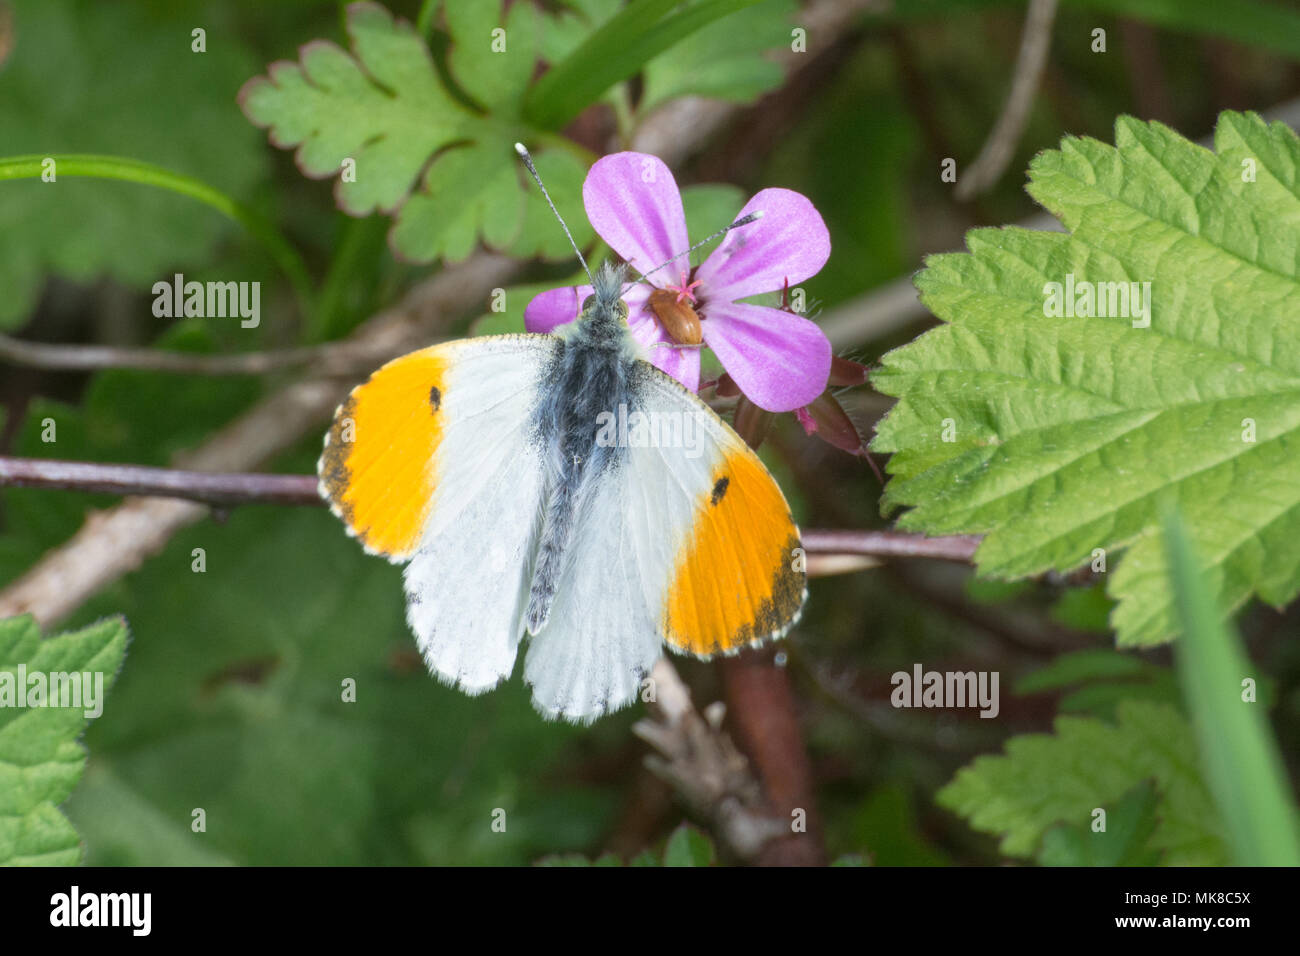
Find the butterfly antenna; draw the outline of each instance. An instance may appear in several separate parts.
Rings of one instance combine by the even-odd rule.
[[[529,152],[523,144],[516,142],[515,148],[532,177],[537,184],[542,194],[559,223],[570,243],[578,259],[593,285],[595,281],[584,258],[574,240],[567,225],[554,204],[541,178]]]
[[[629,284],[643,281],[650,275],[669,265],[681,257],[685,256],[734,229],[751,223],[763,217],[763,211],[759,210],[742,217],[701,240],[682,252],[678,253],[669,259],[633,280]]]

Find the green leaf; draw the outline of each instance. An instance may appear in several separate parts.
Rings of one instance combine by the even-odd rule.
[[[665,847],[663,858],[663,867],[697,867],[710,866],[715,863],[715,854],[713,845],[708,836],[693,826],[683,823],[676,828],[669,838]]]
[[[1177,685],[1169,669],[1148,663],[1135,656],[1105,649],[1093,649],[1060,655],[1048,665],[1017,681],[1014,692],[1019,696],[1055,691],[1069,691],[1060,698],[1058,708],[1061,713],[1084,713],[1113,720],[1118,705],[1126,701],[1138,699],[1178,707],[1179,699]]]
[[[1097,633],[1109,632],[1109,617],[1115,605],[1105,594],[1104,583],[1099,582],[1089,587],[1074,587],[1065,591],[1051,610],[1051,616],[1054,621],[1072,629]]]
[[[86,752],[78,740],[88,723],[87,711],[102,711],[103,700],[97,696],[113,683],[126,651],[127,627],[122,618],[106,619],[77,632],[43,640],[33,618],[25,616],[0,620],[0,865],[71,865],[79,862],[83,851],[76,830],[57,808],[70,796],[86,764]],[[69,697],[55,699],[54,682],[70,679],[77,683],[64,686]],[[28,696],[43,687],[44,703],[38,705]],[[93,690],[81,691],[85,678]]]
[[[1227,614],[1254,594],[1278,606],[1300,591],[1300,485],[1293,476],[1300,445],[1300,258],[1300,139],[1288,128],[1251,114],[1223,113],[1216,132],[1217,156],[1159,124],[1119,118],[1115,146],[1071,137],[1032,163],[1030,193],[1063,221],[1070,233],[985,228],[967,234],[969,253],[933,256],[916,280],[925,304],[947,324],[888,354],[873,382],[900,401],[879,428],[873,449],[894,453],[884,507],[912,506],[899,525],[932,533],[984,533],[976,561],[984,574],[1013,578],[1078,567],[1104,548],[1112,572],[1107,591],[1119,602],[1111,620],[1122,645],[1146,645],[1168,640],[1177,629],[1157,519],[1160,501],[1178,500],[1207,568],[1206,584],[1219,614]],[[1139,317],[1049,317],[1047,283],[1066,283],[1068,275],[1077,283],[1149,283],[1150,326]]]
[[[374,3],[356,3],[347,7],[347,27],[354,51],[351,55],[332,42],[317,40],[302,47],[299,63],[279,62],[271,66],[268,77],[254,77],[240,92],[240,103],[251,122],[268,129],[272,142],[283,148],[297,147],[296,158],[304,174],[318,179],[340,174],[345,159],[355,162],[355,181],[339,180],[337,193],[340,206],[352,215],[363,216],[376,209],[394,211],[410,192],[419,173],[432,154],[466,135],[473,115],[453,101],[441,85],[427,47],[405,20],[395,20],[388,11]]]
[[[357,217],[377,211],[395,215],[389,241],[396,255],[414,262],[465,260],[479,243],[520,256],[566,256],[569,248],[535,189],[527,185],[512,144],[535,135],[517,119],[518,105],[537,59],[535,13],[529,4],[516,4],[502,21],[499,4],[452,2],[446,8],[454,42],[449,60],[464,91],[492,113],[476,112],[444,85],[426,43],[408,23],[373,3],[354,3],[346,9],[351,52],[322,39],[303,46],[299,61],[273,63],[266,76],[252,78],[240,92],[240,103],[251,122],[268,129],[272,143],[295,150],[303,174],[316,178],[338,177],[336,195],[340,208]],[[539,154],[535,159],[563,214],[571,218],[581,208],[580,185],[586,168],[571,145]],[[589,241],[591,232],[579,218],[574,232],[580,244]],[[492,49],[497,39],[505,43],[504,51]],[[491,35],[504,22],[504,37]]]
[[[1092,824],[1058,825],[1046,832],[1038,859],[1039,863],[1046,866],[1151,866],[1159,863],[1159,854],[1146,846],[1156,828],[1157,793],[1150,782],[1143,782],[1131,790],[1112,806],[1105,808],[1105,830],[1099,831],[1092,830]]]
[[[788,47],[791,42],[792,16],[797,7],[791,0],[763,0],[757,4],[708,25],[678,42],[647,64],[643,72],[643,91],[637,108],[644,113],[674,98],[693,95],[747,104],[782,83],[783,71],[775,61],[765,55],[769,50]]]
[[[1205,589],[1185,528],[1175,515],[1168,515],[1165,522],[1164,534],[1183,637],[1177,648],[1178,673],[1199,744],[1205,775],[1226,823],[1236,864],[1250,866],[1300,866],[1300,832],[1283,764],[1256,694],[1247,695],[1244,685],[1257,683],[1257,670],[1243,652],[1239,637],[1222,621]]]
[[[1015,693],[1020,696],[1065,688],[1086,681],[1137,678],[1160,669],[1146,663],[1136,656],[1103,649],[1092,649],[1059,655],[1049,664],[1016,681]]]
[[[445,0],[444,8],[452,45],[449,57],[452,72],[460,86],[482,106],[502,114],[517,116],[521,100],[531,78],[538,53],[539,17],[535,7],[528,3],[514,3],[503,18],[500,0]]]
[[[841,843],[864,848],[872,866],[941,866],[949,862],[946,856],[930,845],[923,832],[914,809],[912,800],[905,788],[895,783],[874,789],[853,812],[849,825],[851,829],[841,839]],[[849,864],[837,861],[835,865],[868,865],[863,857],[857,856],[862,862]]]
[[[1196,771],[1197,760],[1191,728],[1173,707],[1141,701],[1125,701],[1118,706],[1116,722],[1060,715],[1055,722],[1055,733],[1016,736],[1007,742],[1004,756],[982,756],[963,769],[936,795],[937,803],[963,816],[977,830],[1001,835],[1000,851],[1008,856],[1029,858],[1036,853],[1045,832],[1055,824],[1088,825],[1094,809],[1111,805],[1144,780],[1154,780],[1159,796],[1157,824],[1148,844],[1170,865],[1221,865],[1227,861],[1223,829],[1206,786]]]
[[[554,130],[562,127],[613,85],[632,76],[650,60],[709,24],[753,5],[759,0],[693,0],[684,4],[679,0],[634,0],[612,17],[536,83],[525,98],[524,116],[538,128]]]
[[[13,10],[13,45],[0,74],[6,93],[0,97],[1,150],[8,155],[108,154],[131,157],[194,179],[235,200],[247,200],[267,175],[268,164],[256,137],[231,103],[240,83],[254,67],[222,4],[194,4],[183,10],[154,5],[110,5],[72,0],[17,0],[8,4]],[[188,271],[210,261],[215,244],[235,232],[228,221],[195,207],[191,199],[128,182],[91,181],[61,175],[56,165],[56,181],[26,180],[0,183],[0,234],[22,240],[7,243],[0,264],[0,328],[15,327],[31,312],[46,273],[86,282],[105,276],[142,290],[177,271]],[[190,52],[190,32],[199,23],[208,30],[206,54]]]

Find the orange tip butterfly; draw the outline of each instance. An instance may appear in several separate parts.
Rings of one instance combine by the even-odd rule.
[[[318,467],[320,493],[366,551],[403,564],[408,621],[431,673],[471,695],[487,692],[511,675],[522,641],[529,641],[522,670],[536,707],[545,717],[584,723],[633,702],[664,647],[706,659],[781,637],[798,621],[807,592],[798,530],[777,483],[745,442],[697,396],[651,364],[627,327],[623,269],[607,263],[589,276],[593,289],[577,319],[552,334],[495,335],[447,342],[396,358],[374,373],[336,411]],[[553,211],[554,206],[525,149],[516,147]]]

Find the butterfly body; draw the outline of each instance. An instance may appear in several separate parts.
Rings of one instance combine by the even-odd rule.
[[[619,467],[619,449],[598,442],[600,416],[608,410],[631,407],[634,400],[632,385],[638,360],[637,346],[626,325],[626,307],[620,298],[624,273],[606,264],[595,276],[594,291],[578,319],[558,335],[561,345],[542,374],[552,385],[543,394],[535,415],[536,439],[546,451],[549,490],[526,618],[528,632],[535,635],[547,621],[579,510],[605,469]]]
[[[693,393],[645,361],[627,326],[621,269],[600,269],[579,317],[553,334],[491,336],[445,343],[395,359],[356,389],[335,415],[319,466],[322,495],[367,550],[406,564],[407,619],[432,673],[470,694],[484,693],[511,674],[522,642],[528,641],[523,675],[543,716],[585,722],[629,703],[645,690],[647,674],[664,647],[705,658],[782,636],[798,619],[806,593],[798,533],[780,490],[752,450]]]

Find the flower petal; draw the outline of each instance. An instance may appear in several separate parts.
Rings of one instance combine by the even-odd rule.
[[[698,392],[701,363],[701,348],[668,347],[676,344],[649,309],[642,303],[635,305],[629,302],[629,325],[634,337],[645,351],[645,358],[652,364],[678,381],[693,392]],[[659,343],[669,343],[664,347],[654,347]]]
[[[625,260],[642,273],[685,251],[689,246],[684,210],[674,177],[664,162],[653,155],[633,152],[621,152],[603,157],[593,165],[584,183],[583,194],[587,215],[596,232]],[[689,260],[682,261],[689,269]],[[671,265],[664,272],[673,272]]]
[[[595,290],[589,285],[574,287],[561,287],[543,292],[534,297],[525,308],[524,315],[525,329],[532,333],[549,333],[559,326],[570,322],[577,318],[581,311],[581,304]]]
[[[772,308],[731,302],[711,303],[703,323],[704,339],[745,395],[762,408],[775,412],[789,411],[810,403],[826,389],[832,353],[830,343],[820,328],[808,319]]]
[[[779,291],[787,282],[793,286],[816,274],[825,265],[830,253],[830,237],[824,222],[810,200],[801,194],[787,189],[772,188],[760,191],[745,205],[736,219],[760,210],[764,215],[758,220],[731,231],[695,273],[695,278],[702,280],[708,301],[734,300],[761,293]]]

